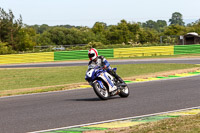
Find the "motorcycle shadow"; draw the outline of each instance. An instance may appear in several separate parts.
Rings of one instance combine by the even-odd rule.
[[[102,100],[97,97],[98,98],[88,98],[74,99],[69,99],[65,101],[70,101],[68,100],[73,101],[84,101],[88,102],[89,100],[89,102],[96,101],[106,101],[110,100],[119,99],[121,97],[111,97],[107,100]]]

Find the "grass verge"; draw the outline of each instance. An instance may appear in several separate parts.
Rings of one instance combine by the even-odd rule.
[[[81,83],[83,84],[83,82],[87,84],[84,79],[87,66],[75,66],[73,67],[60,67],[46,68],[14,69],[0,69],[0,96],[4,96],[20,94],[34,93],[60,90],[64,90],[70,88],[74,88]],[[142,75],[153,74],[160,72],[164,72],[168,71],[198,67],[197,65],[189,64],[131,64],[125,65],[115,65],[111,67],[117,67],[118,69],[117,73],[118,73],[122,78]]]
[[[196,114],[198,115],[181,116],[177,118],[174,118],[166,119],[154,122],[151,122],[139,125],[130,127],[129,128],[125,128],[111,129],[108,131],[104,131],[107,133],[116,133],[120,132],[121,133],[187,133],[199,133],[200,131],[200,114]]]

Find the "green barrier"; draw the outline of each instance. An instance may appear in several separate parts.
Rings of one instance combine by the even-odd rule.
[[[87,50],[81,50],[79,51],[68,51],[54,52],[54,61],[71,60],[86,59],[88,58],[87,53],[88,53]]]
[[[75,51],[68,51],[54,52],[54,61],[58,61],[71,60],[77,60],[84,59],[88,59],[88,50],[79,50]],[[107,58],[113,58],[113,49],[99,49],[98,52],[99,55],[102,55]]]
[[[102,55],[106,58],[114,58],[114,54],[113,56],[114,50],[112,49],[99,49],[98,51],[99,55]]]
[[[174,55],[183,54],[193,54],[200,53],[200,45],[175,45],[174,48]]]

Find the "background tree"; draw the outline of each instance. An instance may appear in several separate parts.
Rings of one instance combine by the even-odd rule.
[[[139,33],[139,42],[142,44],[157,43],[159,42],[159,36],[158,32],[154,29],[153,30],[148,28],[149,29],[141,29]]]
[[[165,26],[166,27],[167,26],[167,22],[164,20],[159,20],[155,21],[151,20],[149,20],[144,23],[142,23],[142,27],[144,28],[148,28],[156,30],[160,32],[162,32]]]
[[[7,42],[9,46],[10,44],[14,50],[15,48],[16,50],[16,44],[15,39],[18,33],[22,27],[23,23],[22,25],[22,19],[21,14],[19,19],[15,20],[15,16],[14,16],[12,11],[10,9],[8,13],[6,13],[1,7],[0,10],[0,41],[5,42]]]
[[[38,38],[39,38],[37,34],[36,35],[36,31],[32,28],[24,27],[25,28],[21,28],[18,33],[15,39],[16,45],[16,50],[19,51],[28,51],[33,50],[34,47],[40,45],[39,43],[38,45]]]
[[[107,26],[106,23],[100,22],[96,22],[92,28],[93,34],[94,32],[96,37],[94,38],[96,38],[95,41],[97,42],[101,42],[105,44],[107,44],[106,34],[106,30]]]
[[[153,20],[149,20],[143,23],[139,22],[138,23],[130,22],[125,21],[127,20],[122,20],[116,25],[108,25],[103,22],[96,22],[92,28],[80,26],[62,25],[50,26],[46,24],[29,26],[22,23],[22,16],[17,20],[10,9],[8,13],[1,8],[0,9],[0,54],[12,53],[24,51],[32,51],[35,46],[63,45],[88,44],[85,48],[89,48],[93,46],[98,46],[98,48],[107,48],[106,44],[113,44],[108,46],[115,48],[123,46],[120,44],[128,44],[122,47],[139,46],[150,46],[155,44],[159,44],[160,36],[168,36],[170,39],[170,36],[176,36],[183,35],[189,32],[196,32],[200,35],[200,20],[185,26],[183,21],[182,14],[176,12],[172,14],[172,18],[170,20],[170,25],[168,26],[166,20],[159,20],[155,21]],[[81,49],[83,47],[76,47]]]
[[[200,19],[199,19],[193,23],[192,24],[188,26],[188,32],[195,32],[199,34],[200,36]]]
[[[141,29],[140,26],[140,24],[136,23],[132,22],[134,23],[130,23],[126,24],[128,25],[129,32],[130,30],[129,35],[129,43],[138,43],[139,41],[139,33]]]
[[[92,30],[95,34],[99,33],[103,33],[105,30],[107,26],[106,23],[100,22],[96,22],[92,28]]]
[[[130,35],[130,33],[127,21],[126,20],[122,20],[120,21],[122,22],[118,23],[117,28],[118,34],[120,37],[119,43],[123,43],[127,44],[130,38],[129,33]]]
[[[0,55],[3,54],[9,54],[14,53],[16,52],[12,50],[12,47],[7,45],[7,43],[3,42],[0,41]]]
[[[164,35],[169,35],[167,36],[174,35],[178,35],[176,36],[180,35],[183,35],[187,33],[187,31],[185,27],[184,26],[176,25],[171,25],[167,27],[164,31]]]
[[[149,20],[144,23],[142,23],[142,26],[145,28],[149,28],[154,29],[152,28],[156,29],[157,27],[157,23],[156,22],[152,20]]]
[[[176,12],[172,14],[172,18],[170,20],[169,18],[170,25],[174,24],[175,25],[179,25],[184,26],[185,23],[183,22],[183,18],[181,13],[177,12]]]
[[[165,30],[163,29],[167,27],[167,22],[164,20],[157,20],[157,29],[158,27],[157,31],[162,32]]]

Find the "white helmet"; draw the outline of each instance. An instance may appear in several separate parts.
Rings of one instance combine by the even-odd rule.
[[[91,48],[88,52],[88,56],[90,60],[95,60],[96,59],[98,55],[98,51],[94,48]]]

